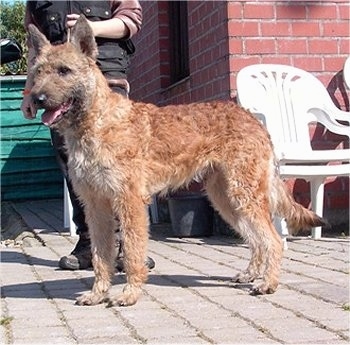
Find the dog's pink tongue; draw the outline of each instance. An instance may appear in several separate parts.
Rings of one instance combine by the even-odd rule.
[[[60,108],[59,109],[53,110],[46,110],[42,115],[42,121],[44,125],[49,126],[53,124],[56,119],[60,116],[62,112]]]
[[[46,126],[50,126],[51,125],[60,117],[66,112],[68,111],[72,103],[71,100],[70,102],[62,104],[61,106],[56,109],[46,110],[42,115],[42,121]]]

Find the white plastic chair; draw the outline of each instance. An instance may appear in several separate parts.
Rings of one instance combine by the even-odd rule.
[[[70,198],[66,181],[64,178],[64,227],[69,229],[70,235],[71,236],[77,236],[76,231],[76,227],[72,219],[73,211],[72,204]],[[152,204],[148,207],[150,207],[151,219],[152,223],[158,223],[159,221],[158,209],[156,197],[154,196],[152,200]]]
[[[253,113],[266,125],[271,137],[279,163],[280,174],[282,178],[299,178],[310,181],[311,197],[311,207],[318,215],[323,216],[324,182],[327,177],[334,176],[345,176],[350,174],[350,149],[314,150],[312,147],[309,132],[309,123],[318,122],[324,125],[326,129],[337,134],[347,136],[347,142],[349,142],[350,131],[349,127],[350,113],[339,110],[332,101],[324,85],[313,75],[303,70],[290,66],[270,64],[249,65],[238,72],[237,79],[237,94],[239,104]],[[288,233],[284,219],[274,219],[275,226],[282,236],[286,248],[286,237]],[[316,239],[321,238],[321,227],[312,228],[312,237]]]
[[[350,55],[345,61],[343,69],[343,75],[344,83],[348,90],[350,90]]]

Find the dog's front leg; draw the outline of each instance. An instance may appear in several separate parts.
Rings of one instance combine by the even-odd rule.
[[[77,298],[77,305],[95,305],[101,303],[106,299],[111,283],[111,278],[114,272],[115,244],[114,230],[116,229],[116,223],[113,217],[112,209],[105,200],[92,200],[88,203],[86,203],[85,208],[86,220],[88,225],[91,242],[92,260],[95,276],[95,280],[93,286],[92,291],[84,294],[81,297]]]
[[[145,262],[147,250],[148,236],[148,221],[147,210],[142,198],[134,193],[129,193],[117,206],[121,229],[123,237],[124,263],[127,281],[122,293],[118,296],[111,296],[109,300],[109,306],[117,305],[124,306],[132,305],[136,303],[141,293],[142,284],[147,280],[148,272]]]

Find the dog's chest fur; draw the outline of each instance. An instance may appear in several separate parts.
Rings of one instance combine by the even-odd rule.
[[[123,175],[118,164],[107,151],[105,147],[101,146],[101,143],[94,141],[92,137],[87,140],[76,140],[71,138],[67,138],[66,145],[69,160],[68,161],[69,176],[74,180],[77,185],[84,187],[88,186],[90,188],[96,191],[102,191],[106,194],[117,193],[123,182]]]

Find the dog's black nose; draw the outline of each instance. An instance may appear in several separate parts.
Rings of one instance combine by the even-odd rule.
[[[46,94],[42,93],[40,94],[34,94],[32,95],[32,99],[35,105],[39,107],[43,106],[47,100],[47,98]]]

